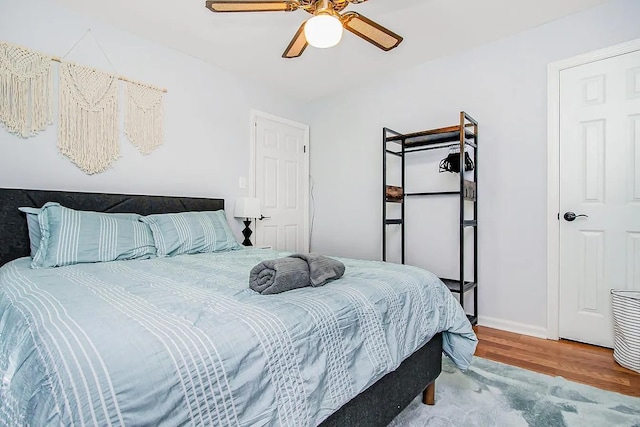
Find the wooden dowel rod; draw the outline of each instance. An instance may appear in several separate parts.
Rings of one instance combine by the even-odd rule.
[[[144,83],[135,81],[130,79],[123,76],[117,76],[119,80],[133,83],[138,84],[145,86],[147,86],[154,87]],[[60,57],[54,57],[56,56],[52,57],[51,56],[52,61],[60,63],[63,61]],[[156,88],[164,93],[167,93],[167,89],[163,88]]]

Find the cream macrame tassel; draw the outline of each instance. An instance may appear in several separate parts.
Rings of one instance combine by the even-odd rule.
[[[39,131],[43,131],[52,121],[52,88],[51,57],[28,49],[3,42],[0,42],[0,121],[8,131],[25,138],[36,135]]]
[[[163,130],[163,91],[149,86],[127,81],[127,97],[125,107],[125,133],[129,140],[138,148],[141,153],[146,154],[150,153],[162,144],[164,135]]]
[[[119,130],[118,126],[117,77],[75,64],[67,63],[61,63],[60,70],[60,116],[58,145],[60,152],[66,156],[87,174],[93,174],[105,171],[119,156]]]

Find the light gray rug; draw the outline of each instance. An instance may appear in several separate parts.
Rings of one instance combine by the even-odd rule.
[[[444,358],[443,371],[436,383],[436,406],[423,405],[418,397],[400,414],[393,421],[389,427],[453,427],[488,426],[513,427],[525,426],[538,427],[574,426],[581,427],[606,427],[611,426],[640,427],[640,399],[623,395],[568,381],[561,377],[553,377],[475,357],[470,369],[462,374],[448,359]]]

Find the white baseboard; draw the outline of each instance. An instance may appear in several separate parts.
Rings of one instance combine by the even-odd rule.
[[[545,328],[526,324],[495,318],[480,316],[478,320],[479,325],[502,330],[545,339],[547,338],[547,329]]]

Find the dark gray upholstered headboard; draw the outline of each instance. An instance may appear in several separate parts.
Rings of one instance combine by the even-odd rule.
[[[30,255],[28,232],[25,215],[18,211],[18,207],[26,206],[39,208],[49,201],[57,202],[66,207],[78,210],[118,213],[137,213],[143,215],[163,213],[173,213],[189,211],[210,211],[224,209],[224,199],[217,199],[132,195],[32,190],[18,189],[8,189],[0,188],[0,266],[15,259]]]

